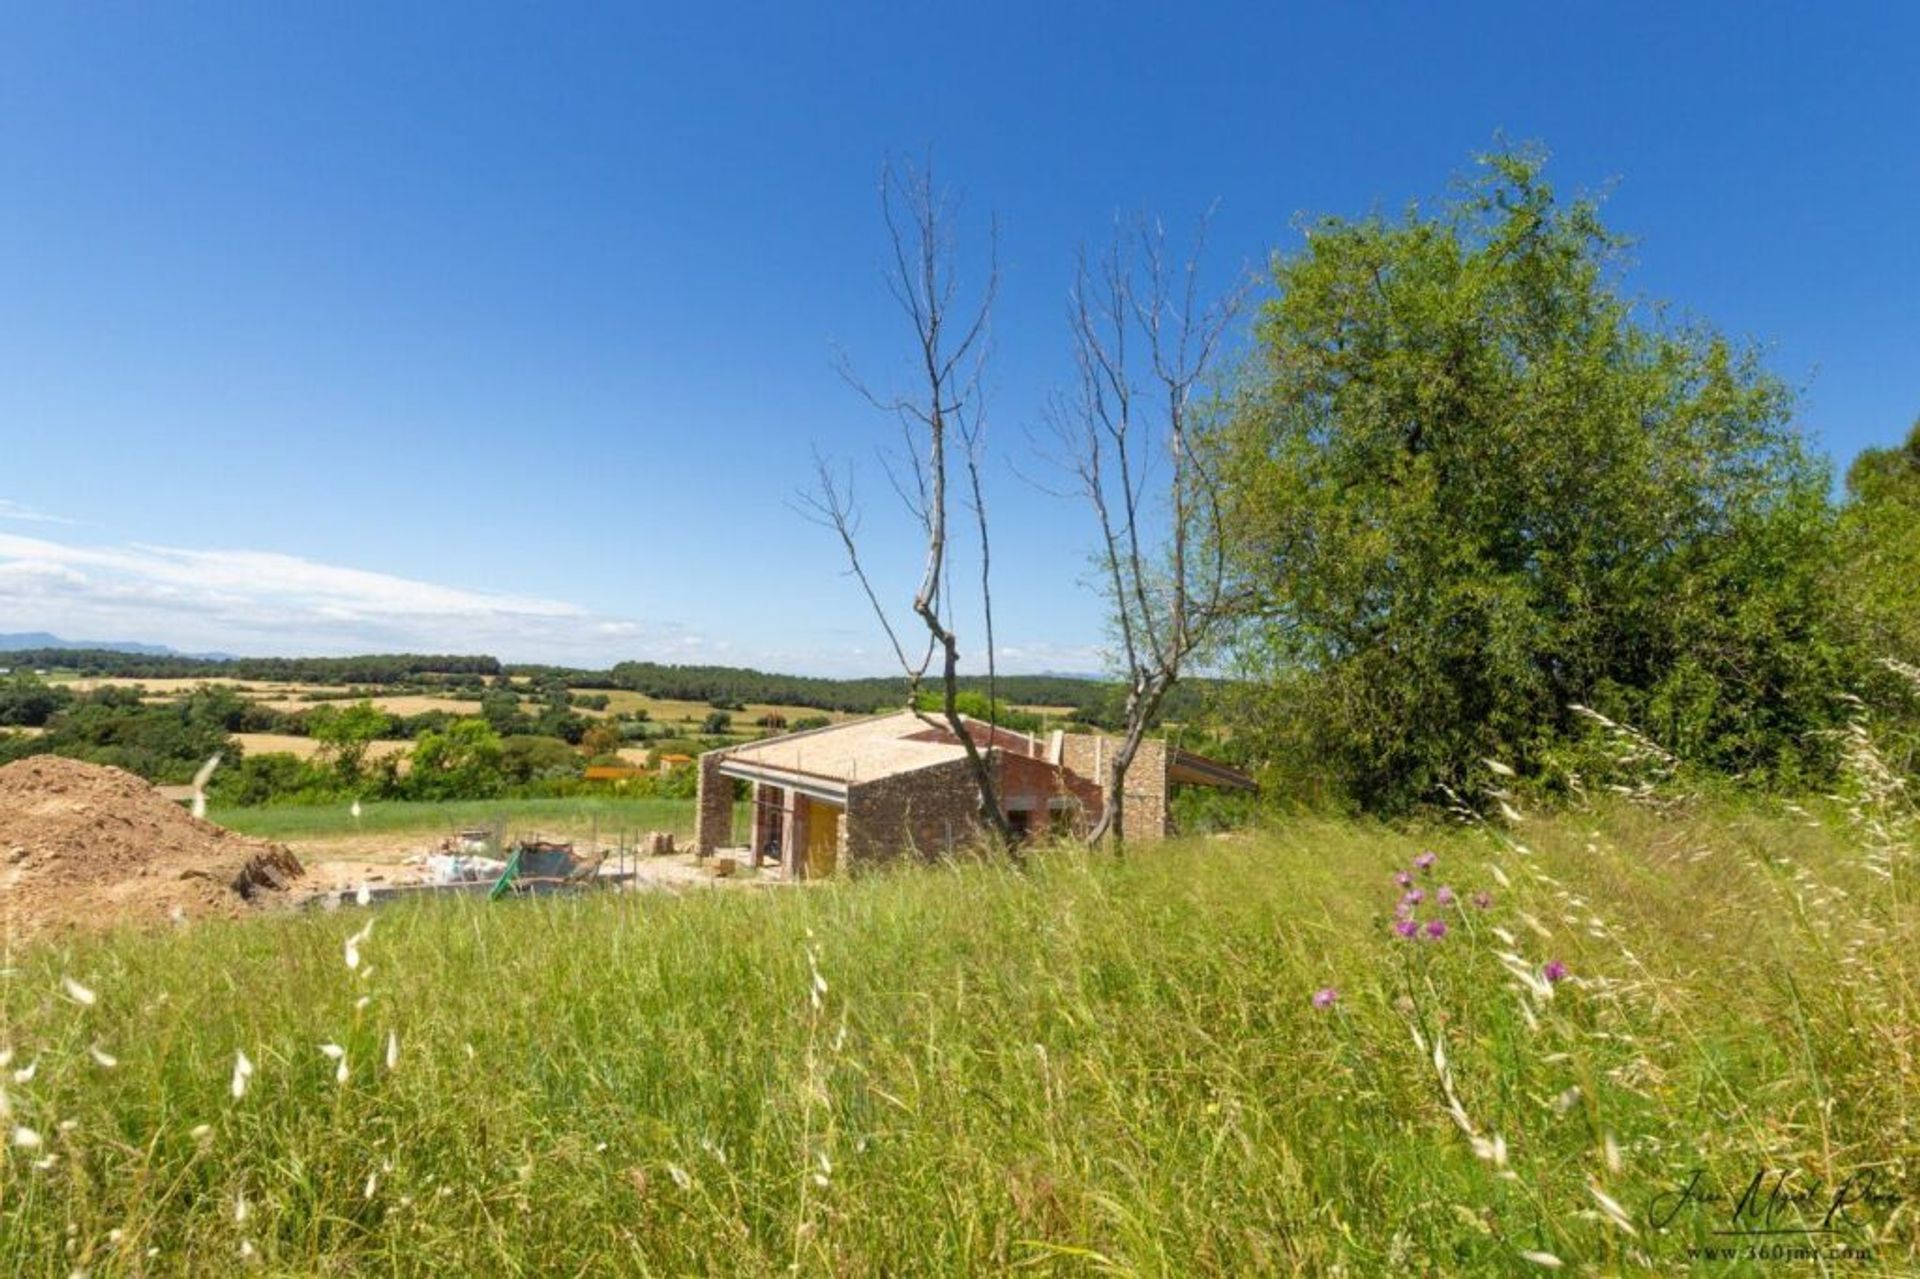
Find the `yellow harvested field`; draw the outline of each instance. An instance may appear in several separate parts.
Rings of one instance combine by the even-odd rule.
[[[704,702],[688,700],[654,698],[628,690],[582,688],[573,691],[580,695],[605,694],[609,699],[607,714],[628,713],[644,709],[652,720],[668,724],[681,723],[697,725],[716,709]],[[781,716],[790,722],[803,717],[824,715],[836,722],[857,717],[844,712],[829,712],[812,708],[761,703],[749,703],[744,711],[730,711],[736,730],[752,727],[755,720],[771,714]],[[576,707],[585,714],[600,714]]]
[[[463,716],[475,716],[479,714],[480,704],[477,700],[464,700],[440,696],[422,695],[396,695],[370,698],[374,705],[392,714],[403,715],[416,715],[436,711],[442,711]]]
[[[330,705],[344,706],[361,699],[340,697],[340,686],[228,678],[54,677],[79,693],[107,687],[140,687],[151,704],[174,700],[205,684],[231,688],[257,704],[280,712],[299,713]],[[686,731],[694,731],[716,709],[703,701],[654,698],[627,689],[573,689],[578,696],[605,695],[609,700],[605,711],[576,706],[575,712],[595,719],[644,710],[652,721]],[[458,716],[478,716],[481,707],[478,699],[411,693],[373,696],[364,699],[390,714],[407,716],[439,711]],[[789,724],[803,718],[825,716],[835,723],[860,716],[799,706],[752,702],[742,711],[730,711],[735,733],[755,732],[758,719],[776,715]],[[303,738],[279,737],[280,745],[262,748],[311,755],[312,746]],[[538,705],[528,699],[520,704],[528,714],[538,713]],[[266,739],[274,735],[246,735]]]
[[[290,753],[302,759],[312,758],[320,749],[322,744],[311,738],[283,734],[250,733],[235,735],[235,739],[240,743],[248,756],[271,753]],[[404,741],[377,741],[369,744],[368,759],[379,759],[389,755],[404,754],[411,750],[412,743]]]
[[[429,695],[391,695],[365,698],[376,707],[391,714],[409,716],[435,711],[443,711],[459,716],[473,716],[479,714],[479,702]],[[323,706],[349,706],[362,699],[329,698],[322,700],[308,700],[295,697],[278,696],[271,698],[254,698],[258,703],[276,710],[291,712],[310,711]]]
[[[55,676],[49,682],[63,684],[80,693],[107,687],[140,687],[150,694],[163,698],[181,695],[203,685],[215,685],[229,687],[243,693],[287,697],[314,691],[322,691],[322,686],[240,680],[226,677],[190,678],[75,677]]]

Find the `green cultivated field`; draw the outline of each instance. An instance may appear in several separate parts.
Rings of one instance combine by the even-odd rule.
[[[242,833],[283,842],[366,834],[446,833],[461,828],[490,826],[496,819],[505,821],[510,832],[542,831],[584,835],[597,823],[602,836],[610,842],[619,831],[663,830],[687,837],[693,832],[694,806],[691,800],[668,798],[621,798],[608,796],[428,802],[366,802],[357,822],[344,804],[249,807],[210,810],[209,818]]]
[[[0,1165],[0,1270],[29,1275],[234,1273],[249,1259],[269,1273],[900,1275],[985,1273],[1439,1274],[1674,1272],[1725,1223],[1725,1208],[1683,1204],[1662,1227],[1647,1209],[1699,1170],[1716,1191],[1779,1168],[1829,1188],[1776,1214],[1774,1228],[1818,1223],[1836,1185],[1862,1169],[1906,1203],[1846,1207],[1844,1241],[1875,1255],[1833,1270],[1910,1275],[1919,1264],[1920,950],[1909,862],[1886,881],[1837,822],[1723,812],[1663,817],[1624,807],[1522,825],[1523,853],[1479,832],[1412,837],[1365,825],[1314,823],[1103,859],[1059,852],[1022,873],[993,865],[923,870],[798,890],[484,903],[466,899],[73,943],[15,954],[0,997],[16,1081],[6,1081],[15,1140]],[[1417,917],[1426,920],[1442,883],[1460,895],[1443,939],[1405,942],[1390,930],[1396,873],[1425,848],[1439,854]],[[98,995],[89,1007],[62,990],[66,976]],[[236,1051],[255,1067],[234,1098]],[[350,970],[348,936],[374,920]],[[1731,1261],[1696,1271],[1754,1273]]]

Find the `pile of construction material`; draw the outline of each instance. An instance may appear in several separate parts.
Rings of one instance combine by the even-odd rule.
[[[442,885],[496,881],[506,868],[506,861],[475,854],[464,854],[435,853],[426,855],[421,863],[423,868],[422,881],[434,885]]]
[[[237,917],[285,902],[303,872],[299,861],[283,846],[243,837],[193,816],[142,779],[120,769],[40,755],[0,767],[0,924],[14,940],[66,929],[179,924],[206,917]]]

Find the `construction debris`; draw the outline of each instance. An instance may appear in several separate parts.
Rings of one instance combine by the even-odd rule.
[[[429,884],[440,885],[495,881],[506,868],[506,861],[483,856],[460,854],[430,854],[424,858],[424,881]]]

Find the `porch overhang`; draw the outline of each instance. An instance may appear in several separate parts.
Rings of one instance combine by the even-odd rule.
[[[848,786],[843,780],[789,769],[756,764],[732,758],[723,758],[716,769],[723,776],[770,785],[843,807],[848,800]]]
[[[1203,785],[1226,789],[1252,791],[1258,789],[1255,781],[1243,772],[1211,759],[1185,751],[1176,751],[1169,765],[1170,779],[1177,783]]]

